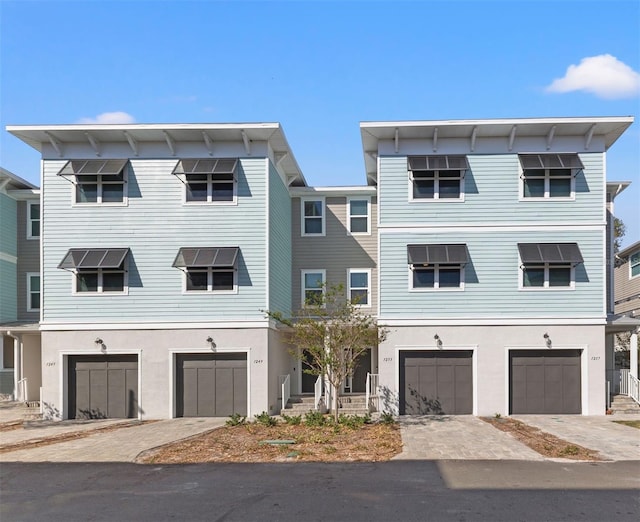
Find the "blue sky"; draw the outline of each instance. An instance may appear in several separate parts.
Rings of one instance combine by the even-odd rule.
[[[624,246],[640,239],[640,11],[639,1],[474,1],[352,2],[66,1],[0,0],[0,125],[0,166],[38,184],[39,154],[3,130],[7,124],[50,124],[111,120],[104,113],[124,113],[113,117],[141,123],[280,121],[309,185],[365,184],[359,121],[569,116],[635,116],[636,122],[608,152],[608,179],[635,182],[616,201],[616,212],[628,225]]]

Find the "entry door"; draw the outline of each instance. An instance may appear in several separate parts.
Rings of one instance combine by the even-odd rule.
[[[366,349],[358,358],[356,362],[353,374],[350,380],[350,391],[353,393],[366,393],[366,386],[367,374],[371,372],[371,349]]]
[[[69,356],[68,361],[68,374],[69,418],[87,419],[108,418],[136,418],[138,414],[138,360],[136,355],[87,355],[85,356]]]
[[[177,373],[176,400],[176,417],[226,417],[234,414],[247,415],[247,359],[244,353],[228,353],[223,354],[181,354],[176,356]]]
[[[303,359],[300,363],[302,374],[302,381],[301,385],[302,389],[302,393],[315,393],[315,383],[318,377],[318,376],[304,372],[312,367],[312,359],[308,352],[304,352]]]

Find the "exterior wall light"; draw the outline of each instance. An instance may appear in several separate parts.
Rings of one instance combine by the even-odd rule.
[[[437,333],[434,335],[434,339],[436,342],[436,344],[439,349],[441,349],[443,344],[441,339]]]
[[[209,336],[208,338],[207,336],[206,342],[209,343],[210,346],[212,350],[215,350],[216,346],[216,344],[211,336]]]
[[[552,346],[552,342],[548,333],[544,333],[543,338],[544,336],[546,346],[549,348],[553,347]]]

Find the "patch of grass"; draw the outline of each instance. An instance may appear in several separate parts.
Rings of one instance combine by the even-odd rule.
[[[635,428],[640,429],[640,420],[616,420],[615,423]]]

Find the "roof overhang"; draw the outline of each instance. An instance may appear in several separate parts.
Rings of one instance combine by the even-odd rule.
[[[18,334],[39,333],[40,327],[38,322],[14,321],[0,324],[0,334],[8,335],[12,336]]]
[[[38,190],[38,187],[29,182],[13,173],[1,167],[0,168],[0,188],[2,191],[17,190]]]
[[[144,143],[165,143],[174,154],[176,144],[182,142],[201,142],[210,152],[215,149],[216,142],[242,142],[248,157],[251,153],[251,141],[268,141],[278,166],[287,177],[290,186],[305,186],[306,182],[279,123],[203,123],[201,124],[80,124],[58,125],[7,125],[6,130],[41,153],[45,150],[44,144],[49,145],[58,152],[58,156],[63,156],[65,144],[80,143],[89,144],[98,154],[105,145],[111,143],[124,143],[132,149],[132,156],[137,156]]]
[[[601,137],[606,151],[617,140],[634,121],[633,116],[621,117],[535,118],[466,120],[399,121],[377,122],[360,122],[363,149],[368,182],[374,185],[377,175],[377,159],[379,142],[387,140],[394,142],[397,151],[401,141],[427,139],[433,143],[434,154],[438,153],[437,142],[443,139],[461,138],[469,141],[469,152],[473,153],[476,147],[476,141],[485,138],[505,138],[511,147],[516,137],[543,137],[549,146],[555,138],[562,136],[578,136],[584,138],[585,150],[589,150],[589,145],[594,137]]]
[[[605,329],[606,333],[618,333],[622,332],[633,331],[640,328],[640,319],[635,318],[624,315],[612,315],[607,317],[607,321]]]
[[[617,253],[617,257],[624,258],[628,256],[637,250],[640,250],[640,241],[637,241]]]
[[[612,201],[631,184],[631,181],[611,181],[606,183],[606,189],[611,201]]]

